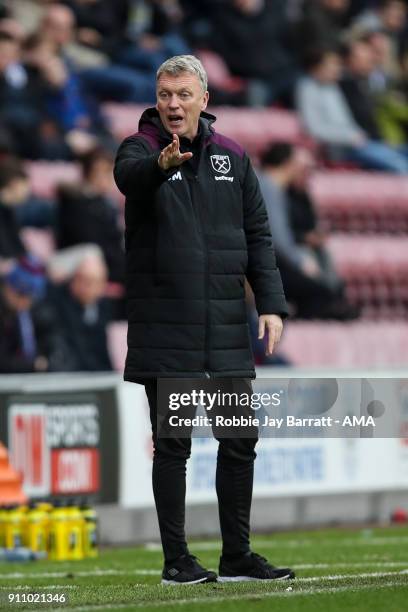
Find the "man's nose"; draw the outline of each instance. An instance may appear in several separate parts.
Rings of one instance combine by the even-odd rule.
[[[178,108],[179,104],[178,98],[176,94],[173,95],[172,95],[169,101],[169,107],[173,109],[176,108]]]

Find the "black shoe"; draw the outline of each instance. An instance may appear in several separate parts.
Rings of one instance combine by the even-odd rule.
[[[165,585],[190,584],[217,582],[217,576],[215,572],[209,571],[202,567],[197,561],[195,556],[190,554],[184,554],[175,561],[170,563],[166,564],[163,570],[161,583]]]
[[[232,582],[261,580],[285,580],[295,578],[295,573],[289,568],[278,568],[272,565],[263,557],[253,552],[249,552],[244,555],[235,561],[230,561],[224,560],[222,556],[220,560],[218,582]]]

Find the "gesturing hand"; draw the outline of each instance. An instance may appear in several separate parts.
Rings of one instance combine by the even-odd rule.
[[[170,144],[162,150],[158,159],[158,163],[160,167],[164,170],[168,170],[169,168],[178,166],[189,159],[193,156],[193,152],[180,153],[180,148],[179,139],[177,134],[173,134],[173,140],[171,144]]]
[[[265,332],[267,329],[267,342],[265,352],[266,356],[272,355],[275,343],[277,344],[280,340],[283,328],[283,323],[281,317],[277,315],[261,315],[259,318],[259,331],[258,338],[262,340],[265,336]]]

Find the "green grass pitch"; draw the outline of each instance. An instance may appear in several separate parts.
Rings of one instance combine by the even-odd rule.
[[[267,557],[272,563],[291,566],[298,572],[296,580],[271,583],[257,582],[179,586],[160,586],[162,562],[161,552],[157,545],[134,548],[104,549],[98,558],[74,562],[56,562],[42,561],[26,564],[0,563],[0,610],[43,609],[68,610],[77,612],[97,610],[143,610],[227,612],[262,612],[272,610],[280,612],[408,612],[408,527],[394,527],[358,529],[332,529],[253,536],[252,549]],[[14,588],[16,593],[67,593],[69,600],[65,606],[38,604],[8,604],[7,592]],[[190,550],[209,568],[217,569],[220,546],[219,541],[191,541]]]

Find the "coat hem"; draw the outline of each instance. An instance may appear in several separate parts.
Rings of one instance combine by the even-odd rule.
[[[144,384],[145,379],[172,378],[177,378],[208,379],[204,372],[142,372],[129,373],[129,372],[124,373],[123,379],[128,382],[133,382],[139,384]],[[241,371],[209,372],[211,379],[224,378],[248,378],[255,379],[256,375],[255,370],[243,370]]]

